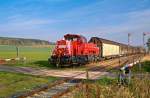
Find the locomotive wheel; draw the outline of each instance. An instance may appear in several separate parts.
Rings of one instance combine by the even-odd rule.
[[[56,66],[58,69],[60,65],[57,63]]]
[[[59,68],[60,66],[61,61],[59,57],[56,62],[56,67]]]

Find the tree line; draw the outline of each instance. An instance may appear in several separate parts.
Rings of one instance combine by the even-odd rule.
[[[35,39],[30,39],[18,38],[14,38],[4,37],[0,37],[0,45],[15,45],[28,46],[42,45],[50,45],[55,44],[55,43],[43,40]]]

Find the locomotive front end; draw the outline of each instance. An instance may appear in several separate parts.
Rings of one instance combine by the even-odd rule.
[[[70,61],[71,51],[71,42],[69,41],[63,40],[59,40],[61,41],[57,41],[55,48],[53,51],[51,58],[49,60],[50,63],[56,65],[57,67],[61,65],[68,64],[69,64],[71,60]]]

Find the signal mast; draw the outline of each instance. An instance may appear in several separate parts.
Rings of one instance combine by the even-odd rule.
[[[143,32],[143,48],[145,48],[146,42],[145,44],[145,39],[146,35],[150,35],[150,32]],[[149,44],[150,44],[150,43],[146,43]]]

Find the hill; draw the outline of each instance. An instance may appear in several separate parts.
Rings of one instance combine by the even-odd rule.
[[[0,37],[0,45],[15,45],[28,46],[32,46],[45,45],[51,45],[55,43],[47,41],[43,40],[35,39],[30,39],[18,38],[14,38],[4,37]]]

